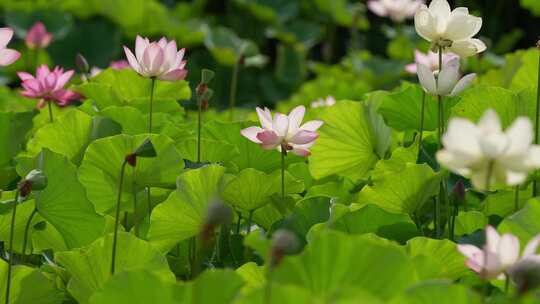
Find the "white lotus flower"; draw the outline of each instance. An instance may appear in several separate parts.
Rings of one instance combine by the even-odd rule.
[[[417,70],[419,81],[425,91],[433,95],[444,96],[454,96],[460,94],[476,77],[476,73],[469,74],[460,79],[459,76],[459,58],[455,57],[450,60],[450,61],[443,65],[440,73],[433,71],[430,67],[420,63],[417,64]],[[436,79],[435,77],[436,72],[438,74]]]
[[[473,245],[458,245],[458,249],[462,254],[468,258],[466,265],[472,270],[480,275],[484,279],[492,279],[497,278],[504,279],[504,272],[510,272],[519,264],[522,268],[523,263],[531,262],[540,258],[536,253],[540,240],[540,236],[533,238],[526,246],[520,258],[520,243],[517,237],[509,233],[501,235],[491,226],[487,226],[485,231],[486,233],[486,242],[483,248],[481,249]]]
[[[321,98],[310,103],[310,107],[313,108],[328,107],[332,106],[336,104],[336,101],[334,97],[332,96],[328,96],[325,98]]]
[[[507,130],[503,133],[499,118],[494,110],[490,109],[483,116],[477,125],[463,118],[455,118],[450,120],[448,130],[441,139],[445,149],[438,151],[436,156],[439,163],[455,173],[471,178],[473,186],[481,190],[486,190],[487,187],[495,184],[518,185],[524,182],[529,172],[540,168],[540,146],[532,144],[533,138],[533,129],[530,120],[525,117],[518,117]]]
[[[428,7],[424,4],[416,11],[415,18],[415,27],[418,34],[428,41],[433,43],[435,49],[441,48],[448,49],[452,52],[462,57],[472,56],[485,50],[486,46],[481,40],[473,38],[480,30],[482,25],[482,18],[470,15],[467,8],[463,7],[459,7],[451,11],[450,6],[446,0],[433,0]]]

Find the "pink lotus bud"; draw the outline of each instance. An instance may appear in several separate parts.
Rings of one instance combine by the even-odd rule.
[[[47,31],[45,26],[42,22],[38,21],[31,28],[28,32],[25,39],[26,46],[30,49],[46,48],[52,40],[52,34]]]
[[[20,57],[20,53],[15,50],[6,48],[13,35],[13,30],[10,28],[0,28],[0,66],[6,66],[11,64],[16,61]]]

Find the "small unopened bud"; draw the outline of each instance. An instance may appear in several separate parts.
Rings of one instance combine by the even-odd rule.
[[[539,50],[540,48],[540,40],[538,40],[536,44],[536,46]]]
[[[136,165],[137,156],[133,153],[132,153],[125,156],[125,160],[130,166],[135,167]]]
[[[298,239],[295,234],[287,230],[283,229],[278,229],[280,230],[275,231],[272,237],[271,250],[269,263],[271,267],[276,266],[280,264],[284,256],[296,253],[299,248],[299,243]]]
[[[30,182],[32,187],[32,190],[38,191],[42,190],[46,188],[48,183],[48,180],[45,174],[40,170],[35,169],[31,171],[26,175],[25,180]]]
[[[76,65],[78,69],[81,73],[88,73],[90,69],[88,62],[84,56],[80,53],[77,53],[76,58]]]
[[[232,212],[231,208],[227,205],[217,201],[210,204],[208,208],[206,218],[202,228],[200,234],[201,239],[206,243],[211,239],[213,232],[215,228],[221,225],[229,225],[232,221]]]
[[[459,202],[463,202],[465,199],[465,186],[463,180],[459,179],[456,183],[452,191],[452,194],[457,201]]]
[[[32,183],[27,180],[21,180],[23,181],[19,182],[18,186],[17,186],[21,197],[25,198],[26,197],[31,193],[32,189]]]
[[[202,82],[197,86],[196,90],[197,96],[201,97],[205,94],[208,89],[208,85],[206,83],[202,83]]]
[[[516,284],[518,288],[519,293],[522,294],[530,290],[534,290],[536,288],[540,286],[540,262],[532,258],[525,258],[517,263],[509,269],[509,274],[511,278]]]
[[[146,138],[137,148],[133,154],[138,157],[149,158],[155,157],[157,154],[153,145],[149,138]]]
[[[201,83],[207,85],[212,81],[215,75],[215,73],[211,70],[207,69],[203,69],[201,73]]]

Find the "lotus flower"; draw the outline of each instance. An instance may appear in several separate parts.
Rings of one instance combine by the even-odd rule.
[[[494,184],[518,185],[524,182],[529,172],[540,168],[540,146],[532,144],[533,138],[533,129],[530,120],[525,117],[517,118],[505,132],[502,131],[500,121],[495,111],[490,109],[483,116],[477,125],[463,118],[455,118],[450,120],[448,130],[441,140],[445,148],[437,152],[436,156],[439,163],[455,173],[465,176],[470,176],[473,186],[481,190],[485,190],[490,186]]]
[[[420,63],[417,64],[417,72],[420,83],[425,91],[433,95],[444,96],[455,96],[462,92],[476,77],[476,73],[469,74],[460,79],[459,76],[459,68],[460,66],[458,57],[453,57],[448,63],[444,64],[436,80],[435,77],[435,72],[432,71],[430,67]]]
[[[336,102],[335,98],[332,96],[327,96],[329,97],[319,99],[315,101],[311,102],[310,106],[312,107],[310,108],[328,107],[333,106]]]
[[[188,73],[185,69],[186,62],[183,58],[185,53],[185,48],[178,50],[175,40],[168,41],[163,37],[157,42],[150,42],[149,39],[136,36],[135,56],[125,45],[124,50],[128,61],[131,66],[136,72],[145,77],[153,77],[167,81],[175,81],[184,79]]]
[[[45,48],[49,45],[52,40],[52,34],[47,31],[45,25],[41,22],[36,22],[31,28],[28,32],[25,39],[26,46],[30,49]]]
[[[120,60],[116,61],[112,61],[110,64],[110,66],[112,69],[119,70],[129,68],[130,66],[129,62],[125,60]]]
[[[482,24],[482,18],[470,15],[468,9],[464,7],[459,7],[451,11],[450,6],[446,0],[433,0],[428,7],[424,4],[416,11],[415,18],[415,27],[417,32],[420,36],[428,41],[433,43],[435,49],[441,48],[446,49],[462,57],[468,57],[484,51],[487,47],[481,40],[472,38],[480,31]]]
[[[272,117],[270,110],[266,108],[262,109],[257,107],[257,112],[262,128],[254,126],[241,130],[241,134],[253,142],[258,143],[264,149],[268,150],[275,149],[281,152],[282,146],[287,151],[291,151],[295,154],[305,157],[310,155],[309,149],[318,137],[316,130],[322,126],[323,122],[319,120],[309,121],[301,125],[305,112],[305,106],[298,106],[291,111],[288,115],[277,113]]]
[[[11,39],[13,35],[13,30],[10,28],[0,28],[0,66],[6,66],[11,64],[16,61],[20,57],[20,53],[16,50],[5,48]]]
[[[408,18],[410,18],[415,15],[416,10],[425,2],[422,0],[371,0],[367,2],[367,7],[375,14],[382,17],[390,17],[393,21],[397,22],[401,22]]]
[[[62,67],[55,67],[51,72],[47,66],[48,65],[42,65],[37,68],[36,77],[26,72],[19,72],[17,73],[22,82],[23,90],[21,94],[26,97],[45,100],[43,101],[53,101],[60,106],[65,106],[74,100],[80,99],[82,97],[77,93],[63,88],[73,75],[75,71],[71,70],[64,72]],[[45,104],[41,101],[38,107],[42,107]]]
[[[540,241],[540,235],[532,239],[525,248],[520,258],[520,244],[518,239],[513,235],[508,233],[500,236],[492,226],[487,226],[485,231],[486,233],[486,242],[482,250],[474,245],[458,245],[458,249],[463,255],[467,257],[466,265],[473,271],[478,273],[484,279],[505,278],[504,273],[509,272],[520,264],[540,259],[540,255],[535,254]]]
[[[437,53],[430,51],[426,54],[423,53],[418,50],[415,50],[415,63],[413,63],[406,65],[405,70],[411,74],[417,74],[417,64],[421,64],[429,68],[433,72],[439,72],[439,58]],[[442,59],[443,65],[449,63],[452,59],[457,58],[457,55],[450,53],[444,53]]]

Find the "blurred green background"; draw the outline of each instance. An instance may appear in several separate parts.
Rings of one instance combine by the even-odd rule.
[[[138,34],[156,39],[165,36],[178,42],[179,46],[187,48],[188,79],[193,88],[200,80],[200,69],[204,67],[216,70],[217,77],[213,84],[215,95],[212,105],[223,109],[228,103],[231,74],[235,64],[241,61],[237,104],[248,106],[261,105],[273,106],[281,100],[283,105],[305,103],[330,95],[338,98],[357,99],[370,90],[395,87],[406,74],[403,70],[404,65],[413,61],[413,49],[427,50],[429,46],[416,35],[412,20],[397,25],[387,18],[377,17],[367,10],[364,1],[338,0],[196,0],[189,1],[153,0],[0,0],[0,23],[15,29],[17,39],[10,44],[24,53],[24,37],[28,28],[38,21],[44,22],[48,30],[54,34],[54,42],[38,56],[40,62],[74,68],[76,53],[81,52],[93,67],[106,68],[112,60],[124,59],[122,45],[134,48],[134,37]],[[484,23],[479,36],[488,46],[488,52],[470,60],[466,66],[468,70],[480,72],[503,64],[504,54],[520,48],[529,48],[535,44],[540,26],[540,0],[457,0],[450,1],[452,6],[468,6],[474,15],[483,17]],[[23,59],[19,63],[2,71],[4,81],[15,87],[19,84],[14,74],[15,70],[26,69]],[[185,101],[184,106],[193,107],[194,101]]]

